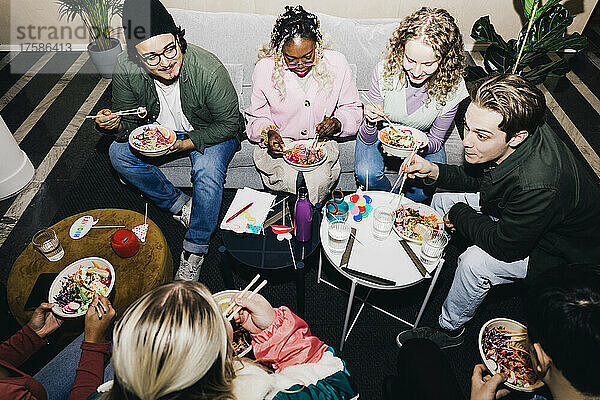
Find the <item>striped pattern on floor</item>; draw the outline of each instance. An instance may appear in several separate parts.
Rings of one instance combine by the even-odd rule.
[[[44,53],[34,52],[12,52],[0,54],[0,113],[22,149],[26,152],[36,168],[35,180],[22,192],[13,198],[0,202],[0,257],[2,253],[2,247],[18,223],[31,224],[31,231],[48,223],[70,184],[77,176],[78,172],[99,139],[99,134],[94,131],[92,122],[84,120],[84,116],[110,103],[110,80],[100,78],[96,73],[87,53],[75,52]],[[588,29],[587,34],[591,42],[589,49],[570,60],[573,71],[559,81],[555,88],[540,87],[546,96],[550,112],[547,120],[596,177],[600,178],[600,52],[600,34]],[[482,53],[472,52],[468,58],[472,64],[482,65]],[[21,220],[27,207],[38,207],[26,221]],[[27,72],[20,74],[11,74],[11,69]],[[3,271],[0,277],[5,281],[8,271]],[[559,55],[550,55],[551,59],[557,59]],[[24,239],[20,245],[24,247],[26,243]]]

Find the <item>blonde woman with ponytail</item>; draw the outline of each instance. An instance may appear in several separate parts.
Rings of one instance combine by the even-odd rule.
[[[113,353],[114,381],[105,383],[88,399],[115,400],[136,400],[213,399],[217,400],[310,399],[351,399],[355,394],[342,360],[334,356],[330,348],[311,334],[306,323],[285,307],[274,309],[260,294],[249,300],[241,299],[236,302],[244,308],[234,319],[252,334],[252,344],[256,359],[276,372],[269,372],[254,361],[232,357],[231,339],[233,334],[231,324],[224,319],[218,305],[207,288],[198,282],[176,281],[155,288],[133,304],[115,326],[113,336]]]

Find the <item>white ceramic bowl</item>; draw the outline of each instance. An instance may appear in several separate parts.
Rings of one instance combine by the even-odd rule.
[[[389,126],[379,131],[378,136],[379,139],[385,152],[391,155],[402,158],[409,157],[412,152],[415,148],[407,147],[403,147],[392,145],[385,141],[385,139],[382,139],[382,134],[387,133],[393,129]],[[395,126],[396,129],[408,130],[412,132],[413,137],[418,144],[420,144],[419,148],[425,147],[428,144],[429,140],[425,133],[417,129],[406,126]]]
[[[176,140],[176,136],[175,132],[171,129],[164,126],[159,125],[155,124],[151,124],[147,125],[141,126],[132,131],[129,136],[129,142],[130,146],[141,154],[148,157],[157,157],[166,154],[175,142]],[[164,134],[169,134],[169,144],[159,149],[150,151],[141,149],[135,145],[134,137],[139,134],[143,132],[146,127],[157,128]]]
[[[76,272],[80,265],[92,267],[93,265],[92,260],[101,267],[108,268],[110,271],[112,278],[108,288],[107,297],[111,292],[114,286],[116,276],[114,268],[110,262],[100,257],[88,257],[76,261],[70,264],[61,271],[54,280],[49,291],[49,302],[55,303],[55,300],[62,286],[62,282],[67,276]],[[84,315],[87,311],[78,311],[75,313],[67,313],[63,312],[62,308],[55,304],[52,311],[59,316],[65,318],[72,318]]]
[[[229,305],[231,301],[234,297],[241,292],[237,290],[226,290],[213,294],[213,297],[219,305],[221,309],[221,312],[224,312]],[[252,349],[251,344],[247,344],[249,345],[242,349],[237,353],[237,357],[242,357],[248,354]],[[249,333],[245,333],[248,337],[247,343],[250,343],[250,338]]]
[[[485,323],[480,330],[478,338],[478,346],[480,355],[487,369],[493,374],[498,373],[496,362],[490,359],[486,358],[483,348],[483,337],[485,332],[488,327],[491,328],[503,327],[508,330],[520,333],[527,333],[527,329],[526,326],[514,320],[506,318],[494,318]],[[507,382],[503,383],[508,387],[515,390],[525,392],[532,392],[545,384],[540,379],[533,385],[527,387],[519,386]]]
[[[424,204],[412,202],[408,204],[402,204],[405,208],[409,207],[413,209],[417,209],[422,215],[434,215],[439,222],[438,229],[444,229],[443,217],[436,211],[432,208]],[[420,243],[423,241],[411,237],[407,235],[402,231],[400,227],[397,227],[395,222],[396,218],[394,218],[394,222],[393,227],[394,231],[403,239],[416,243]],[[427,229],[423,228],[423,233]]]
[[[283,156],[284,161],[293,168],[298,171],[303,172],[309,172],[315,169],[326,161],[327,157],[327,153],[325,147],[322,147],[322,151],[324,152],[324,156],[321,160],[316,163],[309,165],[302,165],[294,163],[289,161],[286,155]],[[298,140],[296,141],[285,142],[286,149],[291,149],[297,146],[302,144],[308,147],[312,146],[313,140]]]

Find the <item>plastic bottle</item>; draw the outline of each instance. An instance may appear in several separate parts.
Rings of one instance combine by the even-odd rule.
[[[297,240],[301,242],[306,242],[311,239],[312,223],[312,206],[308,198],[308,191],[306,187],[300,187],[298,190],[298,197],[295,205],[295,209],[294,213],[295,217],[295,235]]]

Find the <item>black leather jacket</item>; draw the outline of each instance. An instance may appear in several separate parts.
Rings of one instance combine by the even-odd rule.
[[[543,270],[562,263],[587,263],[600,264],[600,188],[593,180],[567,147],[547,125],[543,125],[531,135],[508,157],[498,165],[484,167],[439,165],[440,174],[436,182],[438,186],[456,191],[480,193],[481,214],[464,203],[453,205],[447,217],[456,229],[494,258],[508,262],[519,260],[529,256],[528,279]],[[491,220],[488,216],[497,217],[497,221]]]

